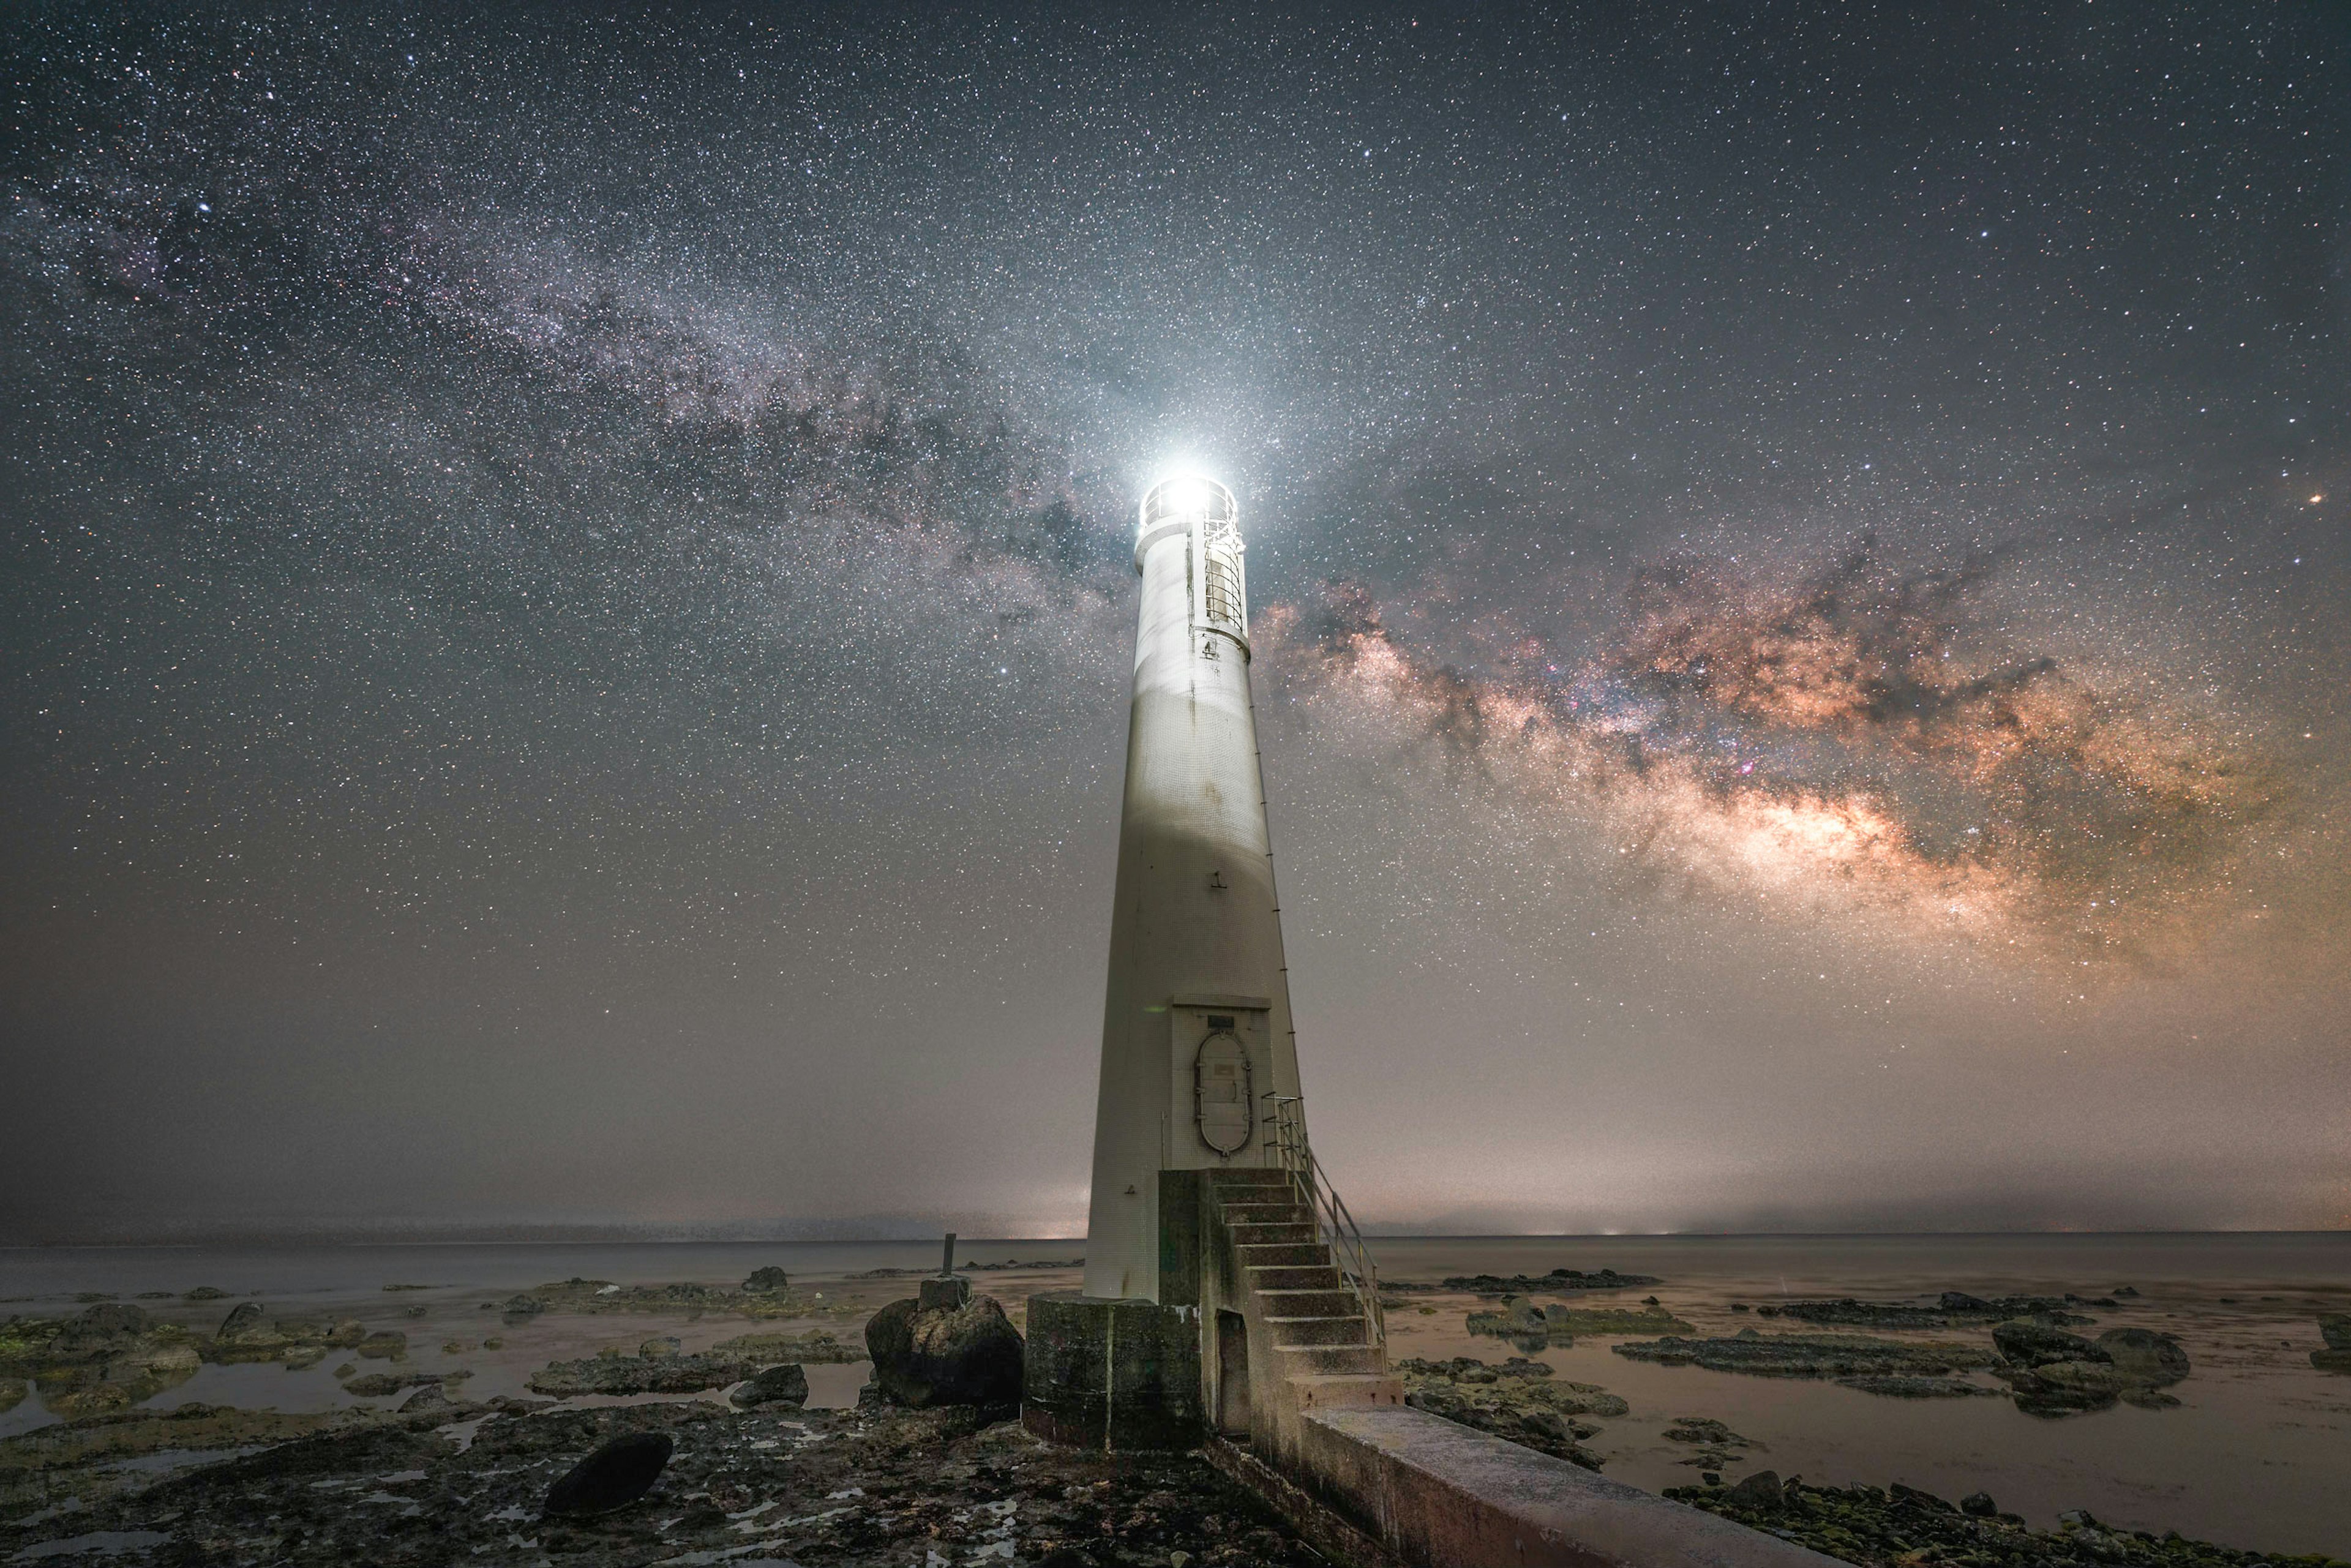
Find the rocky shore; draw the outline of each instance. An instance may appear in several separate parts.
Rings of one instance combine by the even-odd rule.
[[[76,1486],[113,1452],[91,1427],[49,1439],[56,1499],[0,1524],[0,1560],[102,1549],[113,1564],[535,1564],[551,1557],[585,1565],[747,1563],[789,1559],[846,1564],[998,1561],[1082,1566],[1195,1563],[1208,1568],[1318,1563],[1261,1503],[1189,1455],[1104,1457],[1045,1447],[1011,1421],[989,1421],[973,1408],[736,1411],[701,1402],[576,1409],[502,1401],[414,1415],[278,1417],[269,1447],[236,1452],[261,1433],[236,1414],[195,1407],[173,1414],[174,1438],[234,1450],[138,1489]],[[549,1490],[584,1458],[618,1437],[642,1432],[667,1437],[673,1453],[643,1499],[601,1516],[558,1520],[544,1512]]]
[[[2244,1552],[2167,1532],[2163,1535],[2105,1525],[2082,1510],[2063,1516],[2058,1531],[2035,1531],[1981,1492],[1956,1503],[1907,1486],[1812,1487],[1765,1469],[1728,1487],[1719,1484],[1668,1489],[1666,1495],[1865,1568],[1905,1568],[1933,1563],[1965,1564],[1969,1568],[2249,1568],[2259,1563],[2282,1568],[2348,1568],[2344,1560],[2324,1555],[2291,1556]]]

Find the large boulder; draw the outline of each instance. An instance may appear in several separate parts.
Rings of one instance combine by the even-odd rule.
[[[742,1289],[746,1293],[762,1294],[781,1291],[788,1288],[789,1281],[786,1270],[778,1266],[764,1266],[753,1271],[743,1282]]]
[[[642,1432],[622,1435],[604,1443],[552,1484],[543,1505],[544,1513],[554,1518],[587,1518],[613,1511],[636,1502],[649,1491],[669,1460],[674,1444],[667,1433]]]
[[[2329,1350],[2351,1352],[2351,1313],[2323,1314],[2316,1320],[2325,1346]]]
[[[993,1297],[978,1296],[960,1307],[923,1309],[916,1299],[907,1297],[885,1305],[868,1321],[865,1333],[877,1385],[888,1399],[916,1408],[951,1405],[1001,1406],[1018,1405],[1021,1393],[1025,1345]]]

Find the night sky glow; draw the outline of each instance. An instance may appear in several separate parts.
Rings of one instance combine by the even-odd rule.
[[[1073,1233],[1081,1228],[1134,609],[1125,552],[1140,489],[1181,463],[1230,484],[1249,540],[1258,690],[1305,1079],[1320,1150],[1359,1214],[1400,1229],[2351,1226],[2351,10],[2081,2],[2000,8],[1606,5],[1586,15],[879,13],[875,10],[20,6],[0,26],[9,87],[0,333],[0,1001],[12,1134],[0,1144],[0,1240],[326,1232]]]

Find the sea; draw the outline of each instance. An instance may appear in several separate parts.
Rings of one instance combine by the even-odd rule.
[[[1823,1383],[1661,1365],[1614,1354],[1620,1336],[1587,1336],[1536,1353],[1561,1378],[1604,1386],[1631,1406],[1586,1443],[1614,1478],[1655,1490],[1697,1481],[1690,1448],[1662,1435],[1686,1417],[1717,1419],[1754,1445],[1722,1469],[1728,1480],[1763,1468],[1816,1484],[1908,1484],[1952,1500],[1980,1491],[2043,1529],[2074,1509],[2121,1528],[2182,1534],[2252,1551],[2351,1556],[2351,1375],[2314,1368],[2321,1313],[2351,1312],[2351,1233],[1374,1238],[1382,1282],[1428,1283],[1468,1274],[1541,1275],[1560,1268],[1655,1276],[1660,1282],[1579,1303],[1656,1298],[1702,1335],[1798,1330],[1785,1320],[1758,1322],[1753,1308],[1808,1299],[1912,1300],[1954,1290],[1974,1294],[2114,1297],[2116,1308],[2084,1307],[2099,1329],[2134,1324],[2177,1335],[2193,1363],[2171,1408],[2117,1407],[2055,1417],[2027,1415],[2006,1398],[1896,1399]],[[630,1284],[736,1284],[765,1264],[784,1267],[797,1289],[823,1292],[818,1317],[759,1328],[825,1327],[852,1339],[864,1313],[939,1263],[938,1242],[831,1242],[0,1249],[0,1314],[61,1315],[100,1297],[139,1301],[160,1319],[203,1329],[244,1300],[291,1314],[332,1313],[408,1334],[413,1370],[466,1367],[465,1398],[521,1393],[538,1366],[673,1334],[691,1352],[755,1326],[736,1316],[692,1313],[502,1317],[498,1304],[538,1283],[577,1277]],[[151,1401],[308,1410],[371,1403],[345,1394],[331,1357],[315,1368],[212,1364]],[[957,1255],[1018,1319],[1029,1293],[1076,1285],[1081,1241],[963,1240]],[[1405,1295],[1387,1313],[1393,1357],[1502,1359],[1519,1351],[1465,1328],[1476,1297],[1442,1291]],[[813,1404],[853,1404],[866,1366],[810,1366]],[[0,1416],[0,1441],[56,1420],[35,1394]],[[227,1292],[220,1299],[183,1300],[197,1286]],[[1929,1337],[1982,1338],[1970,1329]]]

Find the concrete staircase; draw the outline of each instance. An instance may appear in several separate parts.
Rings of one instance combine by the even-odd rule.
[[[1271,1391],[1290,1412],[1340,1406],[1392,1406],[1401,1404],[1402,1383],[1388,1371],[1385,1354],[1362,1301],[1344,1279],[1332,1250],[1286,1170],[1267,1168],[1222,1170],[1215,1176],[1214,1197],[1240,1289],[1239,1308],[1253,1328],[1252,1343],[1270,1351],[1273,1363],[1250,1379],[1255,1390]]]

